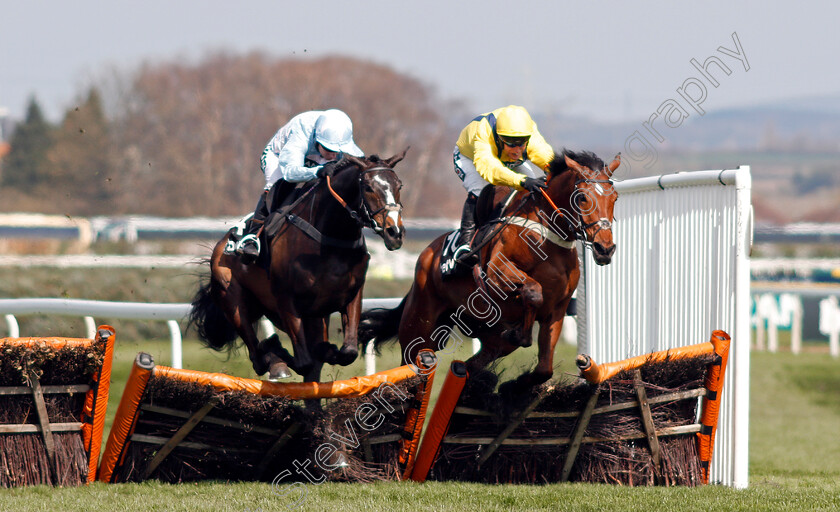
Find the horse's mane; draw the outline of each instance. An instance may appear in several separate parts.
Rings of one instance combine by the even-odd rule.
[[[335,173],[338,173],[348,168],[355,166],[354,162],[347,158],[342,158],[336,163]],[[379,164],[384,161],[376,154],[371,154],[373,155],[364,156],[360,158],[360,159],[372,164]]]
[[[564,158],[567,156],[572,160],[583,166],[587,167],[593,171],[597,171],[603,168],[605,164],[603,160],[590,151],[580,151],[576,152],[564,148],[561,153],[555,155],[550,164],[550,173],[559,175],[569,169]]]

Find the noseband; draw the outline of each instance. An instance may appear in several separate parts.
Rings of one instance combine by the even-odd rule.
[[[331,186],[331,178],[328,176],[326,181],[328,189],[333,196],[348,212],[351,217],[362,227],[368,227],[378,234],[382,234],[385,228],[377,222],[374,217],[383,211],[401,214],[403,207],[400,203],[387,203],[380,208],[372,212],[368,204],[362,189],[362,179],[364,175],[369,172],[388,170],[393,172],[393,169],[385,166],[377,166],[366,169],[360,171],[357,180],[359,191],[360,203],[359,212],[349,207],[346,202],[340,196]]]
[[[611,230],[612,226],[612,223],[609,219],[603,218],[588,224],[583,224],[580,210],[576,208],[578,217],[578,224],[579,228],[576,232],[576,236],[581,240],[584,245],[591,247],[597,234],[602,230]],[[577,186],[581,183],[603,183],[613,186],[613,182],[608,179],[604,180],[588,179],[580,179],[575,182],[575,188],[577,191]],[[597,226],[597,228],[591,236],[588,236],[587,231],[589,228]]]

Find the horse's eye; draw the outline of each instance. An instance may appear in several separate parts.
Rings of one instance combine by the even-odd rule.
[[[371,185],[367,184],[366,184],[364,188],[366,193],[367,192],[369,193],[373,192],[373,188]]]

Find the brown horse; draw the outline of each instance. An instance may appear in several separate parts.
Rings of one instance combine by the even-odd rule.
[[[547,381],[553,375],[553,356],[567,308],[580,276],[575,239],[591,247],[597,265],[608,265],[615,250],[611,229],[616,193],[609,178],[620,162],[619,155],[608,166],[593,153],[565,151],[555,157],[550,165],[546,191],[538,195],[522,191],[511,197],[507,187],[485,187],[478,204],[479,220],[486,204],[491,203],[502,208],[501,217],[483,228],[475,239],[481,263],[475,266],[471,275],[443,277],[440,270],[441,252],[448,235],[443,235],[431,243],[419,256],[413,285],[399,306],[392,310],[373,310],[363,314],[359,332],[360,341],[364,344],[375,338],[377,345],[397,335],[406,361],[413,361],[420,349],[442,350],[450,336],[460,337],[452,329],[456,323],[462,332],[481,341],[481,350],[467,361],[468,370],[477,371],[521,346],[532,344],[532,330],[535,320],[540,324],[538,339],[539,354],[536,368],[517,379],[512,390],[520,390]]]
[[[358,355],[357,331],[361,310],[363,287],[369,259],[362,228],[369,227],[382,237],[388,250],[401,248],[404,231],[401,216],[400,192],[401,182],[392,167],[405,156],[405,152],[383,161],[375,156],[364,159],[345,157],[344,164],[334,175],[311,186],[287,211],[273,213],[266,223],[267,230],[280,223],[279,230],[268,243],[263,242],[270,259],[263,264],[243,265],[238,257],[224,250],[231,234],[226,234],[216,245],[210,259],[211,274],[209,282],[201,286],[192,303],[190,322],[196,326],[199,336],[209,347],[219,350],[234,347],[237,333],[247,346],[254,370],[260,376],[268,370],[272,379],[290,377],[289,368],[303,376],[305,381],[318,381],[323,363],[349,365]],[[288,335],[293,345],[294,355],[282,348],[276,334],[260,342],[255,323],[264,316]],[[329,315],[340,311],[344,337],[341,349],[328,342]]]

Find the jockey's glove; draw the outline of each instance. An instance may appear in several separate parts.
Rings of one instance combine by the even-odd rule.
[[[316,170],[316,174],[318,178],[324,178],[328,176],[330,177],[333,176],[338,166],[339,161],[332,161],[325,164],[317,171]]]
[[[547,188],[546,180],[547,179],[543,176],[535,178],[527,177],[522,181],[521,186],[524,189],[532,193],[536,193],[539,189],[543,189]]]

